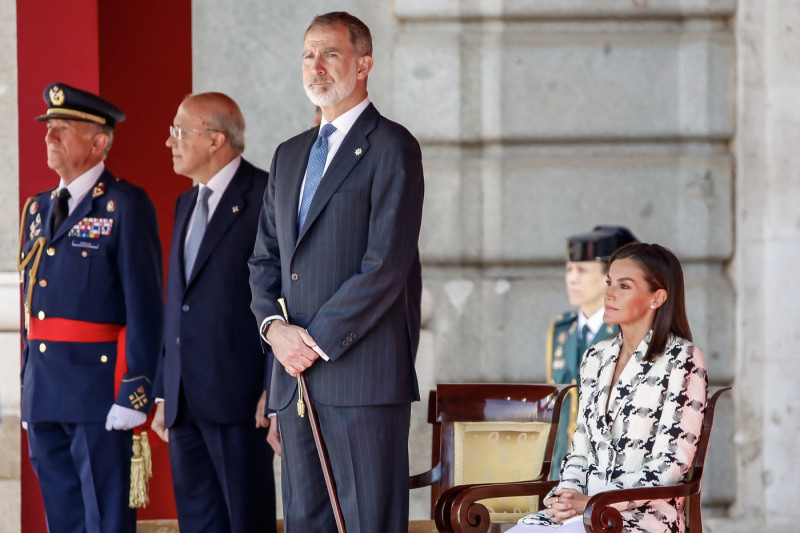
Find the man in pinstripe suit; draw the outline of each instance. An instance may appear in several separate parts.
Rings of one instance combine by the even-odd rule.
[[[413,362],[419,338],[421,273],[417,246],[423,199],[423,176],[420,145],[406,129],[380,115],[367,96],[366,81],[373,64],[370,31],[360,20],[346,13],[336,12],[316,17],[306,31],[303,56],[303,81],[309,98],[323,110],[322,124],[281,144],[275,152],[250,268],[252,306],[263,336],[280,364],[273,370],[269,403],[276,412],[282,439],[282,484],[286,533],[337,531],[307,417],[299,419],[295,406],[298,396],[296,374],[304,372],[316,407],[348,533],[407,532],[408,510],[408,441],[410,402],[420,399]],[[327,145],[327,156],[323,150],[318,170],[325,170],[316,186],[312,175],[321,142]],[[283,323],[276,298],[286,297],[292,324]]]

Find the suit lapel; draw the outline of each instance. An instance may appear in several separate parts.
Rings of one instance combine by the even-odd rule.
[[[187,283],[187,287],[202,267],[226,233],[231,224],[238,218],[240,212],[246,207],[244,194],[252,185],[252,175],[246,168],[246,164],[243,159],[240,165],[222,196],[208,224],[195,260],[191,277]]]
[[[329,200],[351,173],[353,169],[367,154],[370,144],[367,137],[375,129],[379,114],[371,103],[362,113],[352,127],[343,141],[325,173],[315,194],[304,223],[303,229],[298,236],[298,243],[313,225]]]
[[[174,253],[170,261],[170,265],[176,265],[179,267],[173,271],[171,266],[171,275],[180,279],[180,287],[185,290],[186,282],[184,272],[185,271],[184,254],[184,245],[190,218],[193,212],[193,208],[196,203],[198,192],[198,186],[193,186],[191,190],[181,197],[176,207],[175,222],[173,233],[173,242],[171,248]]]
[[[280,183],[276,184],[276,192],[275,199],[276,207],[281,206],[285,215],[276,221],[279,233],[288,232],[289,236],[287,242],[296,243],[297,239],[297,220],[300,198],[300,193],[311,149],[319,133],[319,128],[313,128],[304,133],[300,141],[300,149],[295,158],[291,154],[285,156],[286,162],[286,169],[280,172],[287,176],[287,187],[281,187]],[[271,175],[269,179],[275,179]]]
[[[638,385],[647,378],[649,372],[654,362],[648,362],[643,359],[647,349],[649,338],[649,334],[642,341],[635,352],[633,356],[628,362],[620,375],[619,380],[623,385],[616,388],[616,383],[612,383],[611,388],[611,395],[608,413],[609,426],[618,416],[622,408],[626,405],[634,401]],[[608,365],[611,369],[612,375],[609,379],[613,378],[613,370],[615,365]],[[617,354],[616,361],[621,347],[621,342],[617,348]]]

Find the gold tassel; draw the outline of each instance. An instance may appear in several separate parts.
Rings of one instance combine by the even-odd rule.
[[[149,444],[149,440],[148,435],[146,430],[142,430],[140,434],[141,438],[141,442],[142,456],[144,463],[146,475],[148,480],[153,477],[152,460],[151,448]]]
[[[303,399],[301,380],[300,374],[298,374],[297,377],[298,394],[297,409],[298,416],[302,418],[305,416],[305,403]]]
[[[145,507],[149,503],[148,490],[148,479],[146,471],[145,461],[142,451],[142,438],[138,435],[133,435],[133,441],[132,445],[133,455],[131,461],[130,486],[129,499],[129,507],[133,509]]]

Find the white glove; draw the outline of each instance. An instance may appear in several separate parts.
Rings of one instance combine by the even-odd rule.
[[[116,430],[129,430],[146,422],[146,416],[143,412],[113,404],[108,413],[105,428],[107,431]]]

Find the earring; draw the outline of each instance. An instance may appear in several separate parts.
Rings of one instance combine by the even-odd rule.
[[[657,308],[656,307],[655,304],[651,304],[650,308],[653,309]]]

